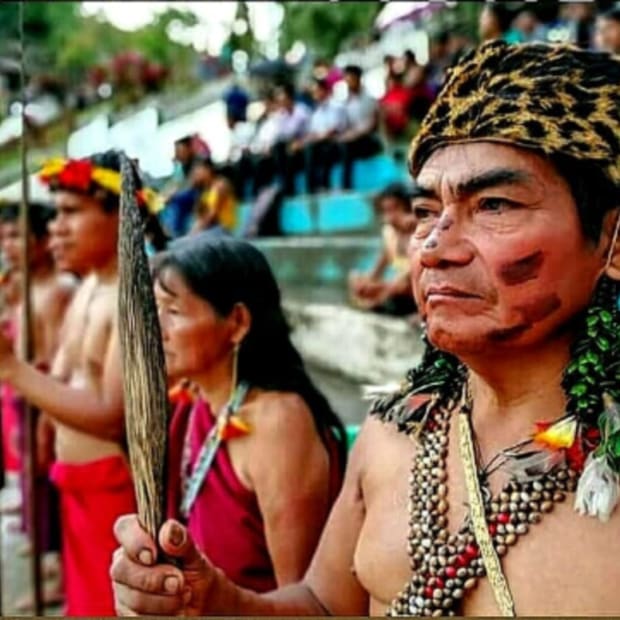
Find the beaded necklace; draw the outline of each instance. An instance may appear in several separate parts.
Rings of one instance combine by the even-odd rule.
[[[470,511],[456,534],[450,534],[448,530],[447,472],[446,461],[448,450],[450,422],[459,406],[453,401],[445,405],[430,405],[425,421],[417,427],[419,445],[414,458],[410,477],[408,553],[413,573],[412,579],[397,596],[387,611],[387,616],[454,616],[460,613],[463,599],[487,573],[476,539]],[[514,476],[495,498],[488,487],[488,471],[477,472],[487,527],[495,553],[501,558],[506,555],[512,546],[548,513],[552,511],[555,503],[564,501],[567,492],[573,492],[577,485],[578,473],[563,461],[554,464],[549,471],[531,479],[517,480]],[[458,413],[468,415],[464,399]]]
[[[224,431],[228,423],[242,404],[249,390],[249,383],[242,382],[237,385],[230,398],[216,417],[216,421],[207,435],[197,457],[195,465],[192,471],[190,466],[191,456],[191,447],[190,438],[192,426],[192,419],[189,420],[184,442],[181,466],[181,480],[182,496],[180,506],[180,512],[183,517],[187,518],[214,461],[217,451],[225,437]]]

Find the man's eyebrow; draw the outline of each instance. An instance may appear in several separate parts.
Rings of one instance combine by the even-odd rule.
[[[533,177],[530,173],[520,170],[508,168],[496,168],[484,172],[480,174],[464,180],[457,183],[455,188],[454,193],[460,197],[464,197],[469,196],[483,190],[503,185],[514,185],[529,181]],[[411,193],[411,199],[421,198],[440,199],[434,188],[421,184],[417,184]]]
[[[524,171],[515,169],[505,168],[492,169],[478,175],[457,183],[456,188],[456,194],[462,197],[474,194],[483,190],[503,185],[516,185],[531,180],[532,175]]]
[[[425,198],[438,199],[437,193],[434,189],[416,184],[414,188],[410,191],[410,199],[412,200],[418,198]]]

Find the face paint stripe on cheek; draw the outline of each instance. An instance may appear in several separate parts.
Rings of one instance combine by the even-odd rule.
[[[515,261],[502,265],[498,271],[498,275],[505,284],[509,286],[515,286],[537,278],[542,266],[544,262],[544,256],[543,252],[539,250],[530,255]]]
[[[493,342],[504,342],[509,341],[515,339],[531,328],[531,325],[520,325],[504,329],[498,329],[490,332],[489,336],[489,340]]]
[[[515,308],[523,317],[524,321],[530,325],[541,321],[547,318],[561,308],[562,302],[554,292],[534,300],[530,303]]]
[[[494,330],[489,335],[489,340],[496,342],[504,342],[517,338],[530,329],[537,323],[547,318],[560,309],[562,304],[558,296],[555,293],[540,297],[527,304],[514,307],[515,311],[521,315],[522,323],[508,328]]]

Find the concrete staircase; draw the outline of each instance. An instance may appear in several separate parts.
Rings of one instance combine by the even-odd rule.
[[[293,339],[307,362],[321,372],[344,381],[341,388],[359,393],[363,383],[379,384],[399,381],[410,367],[417,363],[422,353],[420,326],[406,319],[383,316],[350,307],[347,297],[347,278],[350,271],[367,271],[374,263],[381,247],[380,224],[375,215],[372,203],[373,196],[388,184],[397,181],[406,182],[406,167],[391,156],[383,154],[355,163],[353,176],[355,191],[299,196],[285,200],[280,210],[279,221],[283,236],[258,239],[254,241],[268,259],[282,290],[285,310],[293,331]],[[242,230],[251,209],[251,204],[241,205],[239,225]],[[338,167],[333,172],[334,187],[340,174]],[[298,185],[303,186],[303,179],[298,179]]]
[[[319,368],[337,375],[358,385],[365,383],[377,384],[399,381],[408,369],[418,362],[422,353],[421,330],[419,324],[403,318],[396,318],[358,310],[349,305],[347,290],[347,275],[352,270],[367,270],[374,261],[381,245],[377,236],[309,236],[263,239],[255,242],[267,258],[281,287],[286,314],[293,331],[293,339],[307,362]]]

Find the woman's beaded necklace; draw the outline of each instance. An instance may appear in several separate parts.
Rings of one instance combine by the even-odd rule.
[[[224,430],[229,421],[241,406],[248,393],[250,385],[246,382],[242,382],[237,385],[228,401],[217,416],[215,422],[206,437],[197,456],[193,470],[191,466],[191,446],[192,416],[188,424],[184,442],[181,466],[181,486],[182,494],[179,511],[183,518],[188,518],[190,512],[214,461],[218,450],[224,438]]]

